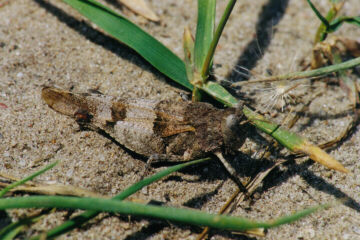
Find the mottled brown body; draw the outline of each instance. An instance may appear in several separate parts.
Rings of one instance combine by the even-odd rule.
[[[56,111],[74,118],[81,124],[98,128],[103,130],[127,148],[138,153],[148,157],[159,155],[170,159],[187,160],[202,157],[210,153],[235,150],[244,142],[246,129],[239,124],[242,117],[241,111],[231,108],[223,110],[218,109],[207,103],[200,103],[150,100],[144,99],[124,99],[98,94],[77,94],[51,87],[44,87],[42,91],[42,97],[47,104]]]

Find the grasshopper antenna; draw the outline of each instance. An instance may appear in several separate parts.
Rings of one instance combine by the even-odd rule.
[[[250,198],[250,195],[248,191],[244,185],[241,181],[239,176],[238,175],[236,171],[229,163],[224,157],[222,153],[223,152],[218,151],[214,153],[222,163],[223,165],[236,183],[240,189],[244,193],[246,197]]]

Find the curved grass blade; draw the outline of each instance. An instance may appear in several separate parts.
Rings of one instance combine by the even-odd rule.
[[[206,161],[211,159],[206,157],[205,159],[201,159],[176,165],[168,168],[138,182],[126,189],[111,199],[115,200],[123,200],[141,189],[146,186],[174,172],[186,167]],[[46,238],[51,239],[55,237],[70,231],[75,228],[80,226],[84,223],[88,221],[98,215],[100,211],[93,210],[89,210],[73,218],[54,228],[47,232]],[[40,236],[36,236],[31,240],[41,239],[42,235]]]
[[[192,89],[193,87],[188,80],[186,74],[185,66],[182,60],[157,40],[140,28],[122,16],[101,4],[93,0],[62,0],[74,8],[87,18],[113,37],[133,49],[138,53],[146,60],[162,73],[176,82],[189,89]]]
[[[23,184],[44,173],[52,168],[57,165],[59,161],[55,161],[55,162],[50,164],[42,169],[29,176],[14,183],[8,186],[1,191],[0,192],[0,198],[4,196],[7,192],[16,187]]]
[[[349,23],[357,26],[360,27],[360,18],[359,16],[355,17],[350,17],[342,16],[344,17],[340,17],[331,22],[330,29],[332,32],[337,30],[343,23]]]
[[[289,223],[304,217],[316,211],[329,206],[319,206],[307,209],[294,214],[267,222],[256,222],[244,218],[238,217],[205,213],[198,210],[181,209],[168,207],[162,207],[109,199],[87,198],[52,196],[33,196],[31,197],[19,197],[3,199],[0,199],[0,210],[19,208],[54,208],[83,209],[95,211],[112,212],[129,215],[151,217],[194,225],[203,226],[207,226],[214,228],[227,230],[242,231],[257,228],[271,228],[281,225],[285,223]]]

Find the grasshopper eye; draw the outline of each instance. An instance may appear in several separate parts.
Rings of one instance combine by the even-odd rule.
[[[236,116],[235,114],[232,114],[226,117],[226,127],[229,129],[234,129],[234,127],[235,127],[239,124],[239,120]]]
[[[77,111],[74,115],[75,120],[80,123],[89,123],[93,117],[91,114],[90,114],[85,110],[80,109],[80,110]]]

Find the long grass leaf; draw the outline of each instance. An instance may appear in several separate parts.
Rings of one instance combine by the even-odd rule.
[[[242,231],[249,229],[260,228],[271,228],[285,223],[289,223],[304,217],[320,209],[324,208],[324,206],[320,206],[304,210],[295,214],[267,222],[256,222],[240,217],[211,214],[202,212],[198,210],[181,209],[177,208],[153,206],[123,201],[119,201],[110,199],[86,198],[71,197],[51,196],[34,196],[30,197],[19,197],[3,199],[0,199],[0,210],[19,208],[54,208],[83,209],[96,211],[113,212],[130,215],[151,217],[178,222],[194,225],[203,226],[207,226],[214,228],[229,230]]]
[[[211,43],[214,35],[215,17],[216,4],[216,0],[198,0],[198,18],[196,30],[195,43],[194,53],[195,55],[195,67],[197,72],[200,72],[201,70]]]
[[[62,0],[74,8],[113,37],[133,49],[138,53],[146,60],[162,73],[176,82],[187,88],[192,89],[192,86],[187,79],[185,66],[182,60],[160,42],[140,28],[122,16],[101,4],[93,0]]]
[[[236,0],[229,0],[229,1],[225,10],[222,16],[214,34],[214,37],[212,41],[206,54],[206,57],[202,66],[201,73],[201,77],[205,78],[209,75],[209,71],[211,67],[213,59],[214,54],[220,38],[221,36],[226,23],[227,23],[229,17],[236,2]]]

